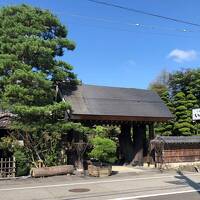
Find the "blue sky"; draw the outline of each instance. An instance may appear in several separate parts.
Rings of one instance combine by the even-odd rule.
[[[86,0],[0,0],[0,6],[13,5],[24,3],[50,10],[59,17],[62,23],[66,25],[69,31],[68,37],[76,42],[77,46],[75,50],[71,52],[67,51],[62,58],[74,66],[74,71],[83,82],[89,84],[127,87],[142,88],[147,88],[149,84],[162,70],[173,71],[184,68],[193,68],[199,67],[200,57],[200,27],[191,26],[131,12],[95,4]],[[191,0],[189,1],[177,0],[101,0],[108,2],[122,5],[128,7],[193,22],[200,24],[200,16],[199,12],[200,4],[200,0]]]

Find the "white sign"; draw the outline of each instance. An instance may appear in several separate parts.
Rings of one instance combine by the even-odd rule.
[[[193,121],[200,120],[200,108],[198,109],[193,109],[192,112],[192,117]]]

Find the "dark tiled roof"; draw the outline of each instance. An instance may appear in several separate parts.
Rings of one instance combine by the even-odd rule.
[[[165,118],[169,119],[173,117],[167,107],[156,93],[152,91],[140,89],[127,88],[111,87],[104,86],[86,85],[81,85],[75,90],[71,92],[67,91],[62,88],[61,92],[65,99],[69,101],[71,104],[74,115],[87,115],[120,116],[145,117]]]
[[[200,145],[200,136],[158,136],[153,140],[151,141],[154,143],[159,143],[163,142],[161,143],[172,144],[182,144],[186,143],[184,144],[195,143],[199,143]]]

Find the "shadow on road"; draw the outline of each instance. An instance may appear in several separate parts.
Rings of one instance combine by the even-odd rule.
[[[188,185],[194,189],[196,190],[196,192],[200,194],[200,184],[195,182],[186,176],[180,171],[177,171],[177,172],[179,176],[175,176],[175,178],[176,178],[183,181]]]

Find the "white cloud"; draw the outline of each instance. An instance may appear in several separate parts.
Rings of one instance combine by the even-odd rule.
[[[180,63],[190,61],[196,60],[198,56],[199,53],[197,51],[193,50],[187,50],[175,49],[173,50],[169,53],[168,58],[170,58],[174,60],[176,62]]]

